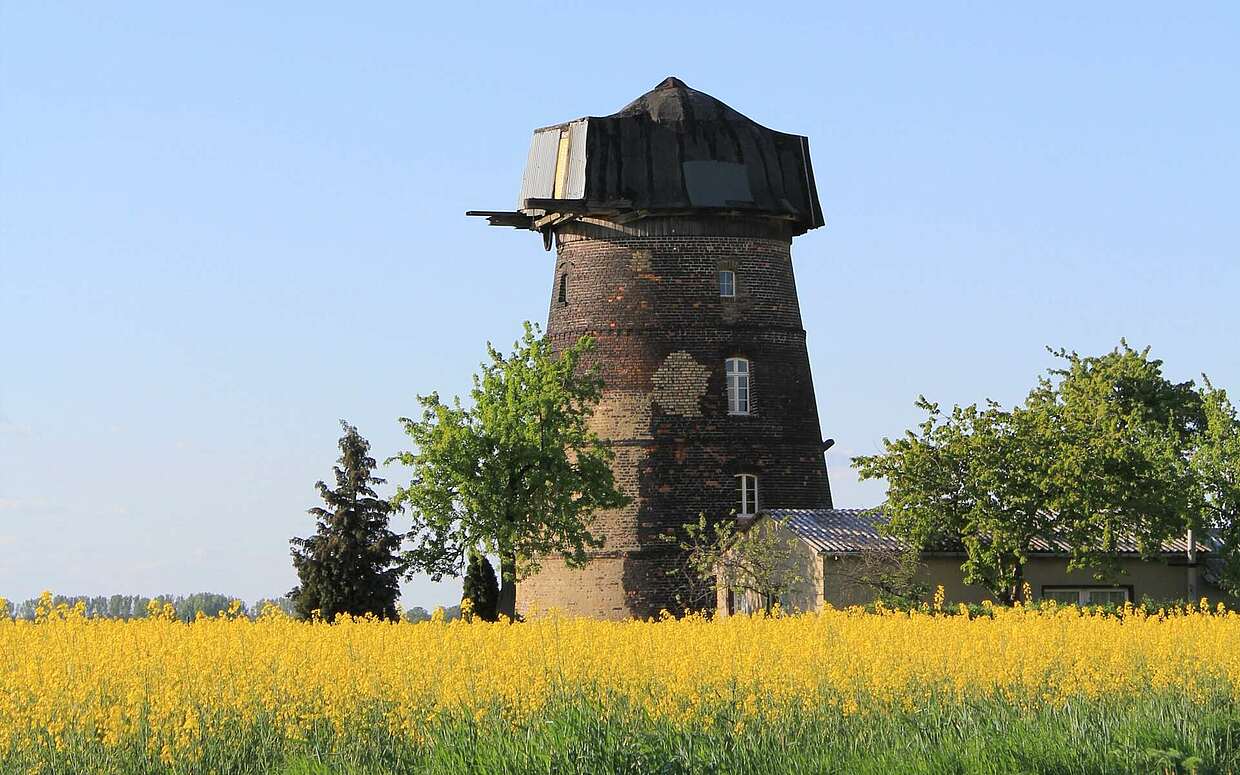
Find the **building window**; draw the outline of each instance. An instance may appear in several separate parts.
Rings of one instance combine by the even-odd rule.
[[[743,358],[728,358],[725,363],[726,385],[728,401],[728,413],[735,415],[746,415],[750,413],[750,364],[748,360]]]
[[[736,476],[738,491],[738,515],[749,516],[756,514],[758,510],[757,476],[750,474],[741,474]]]
[[[735,275],[735,271],[728,269],[723,269],[719,271],[719,282],[720,296],[730,298],[736,296]]]
[[[558,287],[558,302],[562,304],[567,303],[567,272],[560,275]]]
[[[777,603],[781,602],[778,597],[757,593],[750,591],[745,591],[738,596],[732,612],[742,614],[753,614],[764,611],[769,613]]]
[[[1071,605],[1122,605],[1129,601],[1129,590],[1125,587],[1044,587],[1042,591],[1043,599]]]

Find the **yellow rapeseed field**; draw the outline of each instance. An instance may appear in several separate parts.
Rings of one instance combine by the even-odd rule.
[[[351,619],[333,624],[296,622],[270,610],[254,621],[233,613],[189,623],[175,621],[169,608],[130,622],[86,619],[80,612],[44,603],[37,622],[0,620],[0,758],[87,742],[104,748],[139,744],[165,763],[194,754],[202,740],[240,725],[262,722],[285,740],[296,741],[324,724],[343,735],[362,718],[413,741],[443,713],[527,721],[564,693],[587,699],[606,709],[619,697],[653,717],[676,725],[711,724],[720,706],[732,707],[738,726],[826,705],[850,715],[881,707],[914,711],[934,703],[959,703],[981,698],[1046,705],[1084,698],[1165,692],[1240,696],[1240,614],[1199,606],[1148,615],[1130,608],[1114,616],[1067,607],[997,609],[989,616],[827,610],[820,614],[611,622],[544,616],[516,625],[434,621],[416,624]]]

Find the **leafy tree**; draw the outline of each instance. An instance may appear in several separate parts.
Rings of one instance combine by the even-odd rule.
[[[254,603],[249,609],[251,617],[259,617],[267,606],[274,606],[286,615],[291,616],[297,616],[297,611],[294,602],[287,596],[281,596],[274,598],[261,598]]]
[[[467,569],[463,584],[462,598],[471,601],[473,615],[484,621],[496,621],[498,617],[497,605],[498,607],[499,588],[493,568],[487,558],[479,553],[473,552],[469,556]]]
[[[433,621],[437,612],[442,612],[442,620],[447,623],[461,618],[461,610],[460,606],[438,607],[431,611],[427,611],[424,607],[416,606],[406,612],[404,617],[405,621],[412,623],[416,623],[428,621]]]
[[[411,623],[415,623],[431,620],[431,613],[421,606],[415,606],[406,611],[404,615],[404,620]]]
[[[1162,374],[1162,361],[1149,358],[1149,350],[1136,351],[1121,342],[1121,347],[1099,357],[1084,357],[1060,350],[1056,354],[1068,364],[1040,381],[1025,403],[1037,422],[1036,436],[1048,453],[1039,471],[1048,523],[1070,549],[1070,567],[1095,568],[1110,576],[1117,571],[1116,542],[1122,535],[1135,540],[1143,556],[1154,557],[1165,540],[1201,524],[1193,512],[1196,484],[1188,461],[1204,423],[1201,397],[1191,382],[1173,383]]]
[[[871,589],[883,603],[901,609],[910,607],[924,600],[930,592],[929,585],[917,577],[921,567],[920,551],[903,546],[893,546],[881,544],[867,544],[845,563],[839,563],[838,575],[854,584]]]
[[[757,597],[768,611],[804,580],[798,561],[798,541],[780,530],[782,523],[774,518],[764,518],[744,527],[738,527],[734,520],[707,521],[705,515],[699,515],[698,522],[683,525],[683,537],[669,537],[683,554],[683,567],[670,573],[683,575],[688,583],[683,585],[692,599],[678,601],[687,608],[707,602],[709,594],[718,586],[733,594],[751,594]]]
[[[376,495],[373,486],[384,482],[371,474],[377,463],[369,455],[369,444],[353,426],[341,420],[344,433],[339,442],[341,456],[335,469],[336,489],[331,489],[321,480],[315,485],[328,508],[314,507],[307,512],[316,518],[316,533],[308,538],[291,539],[293,561],[301,583],[287,595],[293,600],[298,617],[308,618],[316,611],[329,621],[341,614],[359,615],[372,614],[390,620],[397,619],[398,582],[403,568],[397,554],[402,539],[387,527],[392,506]]]
[[[886,454],[854,460],[863,478],[887,478],[889,486],[885,528],[916,548],[944,547],[963,542],[967,557],[962,567],[966,581],[984,585],[1005,602],[1014,600],[1021,586],[1030,541],[1041,534],[1044,527],[1036,483],[1029,477],[1031,459],[1040,454],[1027,434],[1030,417],[1002,410],[998,405],[955,407],[948,415],[922,397],[916,404],[928,413],[917,433],[911,431],[896,441],[884,440]]]
[[[1200,485],[1197,507],[1199,522],[1218,536],[1221,586],[1232,595],[1240,596],[1240,420],[1225,391],[1215,387],[1203,377],[1202,405],[1205,422],[1200,442],[1192,459],[1193,471]]]
[[[439,579],[446,575],[459,575],[470,551],[482,551],[500,558],[500,587],[498,613],[515,618],[516,583],[537,570],[543,557],[559,554],[569,567],[581,567],[588,561],[588,550],[602,546],[603,540],[587,528],[594,511],[623,506],[628,499],[617,490],[610,466],[612,454],[587,424],[601,396],[602,381],[593,370],[580,369],[582,357],[592,350],[594,341],[585,337],[558,355],[536,328],[528,324],[512,355],[504,356],[488,344],[490,361],[474,379],[471,408],[464,408],[458,397],[448,406],[435,394],[418,398],[424,410],[421,420],[400,419],[415,448],[393,457],[412,469],[412,480],[398,491],[392,503],[411,514],[415,546],[405,555],[411,567]]]
[[[183,621],[193,621],[199,612],[208,617],[217,617],[221,612],[230,611],[234,599],[228,596],[214,593],[197,593],[187,596],[179,596],[169,601],[173,603],[176,612],[177,618]]]
[[[1143,556],[1154,557],[1165,540],[1205,523],[1211,508],[1235,514],[1230,482],[1240,460],[1224,429],[1235,426],[1235,419],[1216,421],[1218,441],[1210,440],[1208,414],[1225,415],[1189,382],[1173,383],[1162,374],[1162,362],[1125,344],[1102,356],[1084,357],[1073,352],[1053,351],[1066,364],[1040,379],[1023,404],[1007,411],[995,403],[954,408],[947,414],[921,397],[917,405],[928,413],[926,421],[900,439],[884,441],[884,453],[853,459],[862,479],[883,478],[888,481],[888,529],[917,547],[963,543],[967,559],[962,566],[967,582],[985,585],[1000,601],[1011,602],[1019,596],[1031,544],[1036,537],[1068,548],[1070,568],[1091,568],[1100,579],[1114,576],[1118,569],[1116,546],[1120,538],[1134,540]],[[1213,498],[1203,497],[1207,471],[1218,472]]]

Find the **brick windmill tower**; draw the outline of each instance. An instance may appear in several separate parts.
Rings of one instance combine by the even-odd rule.
[[[670,77],[616,113],[535,129],[516,212],[470,211],[496,225],[539,231],[548,250],[555,244],[547,334],[560,347],[588,333],[597,339],[595,359],[606,385],[593,427],[613,447],[617,482],[634,499],[627,508],[598,514],[594,526],[607,540],[584,570],[571,571],[554,559],[518,587],[518,609],[557,607],[576,614],[614,618],[655,616],[663,607],[676,611],[680,581],[668,572],[680,559],[660,536],[705,513],[711,519],[727,519],[769,508],[830,508],[831,499],[820,428],[790,252],[792,238],[823,225],[806,138],[765,128],[712,97]]]

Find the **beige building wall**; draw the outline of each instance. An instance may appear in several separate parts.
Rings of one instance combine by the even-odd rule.
[[[872,603],[877,597],[876,591],[862,580],[858,560],[854,556],[824,554],[822,558],[824,584],[822,597],[825,602],[837,608]],[[965,584],[960,566],[964,558],[929,556],[924,558],[917,579],[928,586],[932,593],[936,586],[943,585],[947,601],[975,603],[991,597],[984,588]]]
[[[1159,601],[1186,599],[1188,586],[1188,569],[1182,565],[1172,565],[1159,561],[1145,561],[1138,558],[1125,558],[1120,561],[1121,575],[1112,582],[1101,582],[1094,580],[1090,571],[1068,571],[1066,557],[1033,557],[1025,568],[1025,578],[1032,588],[1035,600],[1041,599],[1045,586],[1128,586],[1133,603],[1148,598]],[[837,608],[869,603],[877,598],[873,589],[858,580],[857,558],[847,555],[822,555],[823,600]],[[926,556],[917,577],[933,591],[936,586],[943,585],[947,603],[978,603],[994,599],[985,588],[965,584],[960,566],[965,559],[961,556]],[[1223,594],[1221,590],[1201,580],[1198,593],[1213,602],[1223,602],[1232,607],[1240,606],[1240,601]]]
[[[792,551],[786,570],[800,579],[780,602],[781,608],[788,612],[807,612],[819,610],[822,606],[824,584],[823,565],[816,551],[789,531],[765,519],[754,528],[768,532],[774,529],[779,539],[788,542]],[[728,590],[721,585],[717,589],[717,615],[727,615],[734,612],[761,610],[765,602],[752,593],[735,593],[730,601]]]

